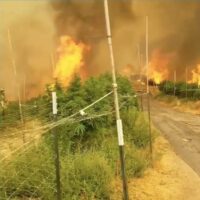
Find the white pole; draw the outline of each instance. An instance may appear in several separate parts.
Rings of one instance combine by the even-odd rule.
[[[20,118],[23,125],[24,122],[22,108],[21,102],[20,87],[20,86],[17,80],[17,71],[16,64],[13,53],[13,47],[11,37],[10,31],[8,28],[8,40],[10,48],[11,57],[13,68],[15,80],[16,88],[17,88],[17,92],[18,100],[19,108]]]
[[[149,54],[148,39],[149,41],[148,34],[148,16],[146,16],[146,79],[147,89],[147,93],[149,93]]]
[[[174,97],[176,94],[176,70],[174,70]]]
[[[56,180],[56,196],[57,200],[61,200],[62,199],[61,195],[61,191],[60,174],[60,163],[59,146],[59,140],[58,142],[59,138],[58,133],[53,133],[54,135],[54,143],[55,159],[55,166],[56,178],[55,182]],[[57,97],[56,92],[52,92],[52,110],[54,118],[55,121],[56,119],[58,110],[57,109]]]
[[[149,32],[148,28],[149,30],[148,20],[148,16],[146,16],[146,76],[147,92],[147,103],[148,111],[149,127],[149,132],[150,146],[149,144],[150,150],[150,158],[152,163],[153,159],[153,149],[152,140],[151,123],[151,116],[150,103],[150,99],[149,82],[149,37],[148,32]]]
[[[141,67],[141,57],[140,48],[140,44],[137,45],[138,57],[138,62],[139,76],[139,80],[141,81],[142,72]]]
[[[23,79],[24,77],[23,82],[23,99],[25,103],[26,99],[26,74],[24,72],[24,76]]]
[[[126,176],[125,168],[124,149],[124,141],[123,134],[122,121],[120,117],[119,105],[117,88],[115,63],[114,56],[113,52],[112,39],[110,24],[109,10],[108,5],[108,1],[106,0],[104,0],[104,4],[105,16],[106,26],[108,42],[109,49],[110,53],[110,57],[112,70],[113,88],[114,97],[116,116],[116,120],[118,136],[118,140],[120,156],[121,166],[122,177],[123,185],[124,200],[128,200],[128,190]]]
[[[52,77],[54,77],[55,65],[55,58],[54,53],[51,54],[51,58],[52,72]]]
[[[187,92],[188,88],[187,82],[188,80],[188,71],[187,66],[185,70],[185,74],[186,88],[186,98],[187,100],[188,92],[188,90]]]
[[[52,107],[53,115],[57,115],[57,99],[56,92],[52,92]]]

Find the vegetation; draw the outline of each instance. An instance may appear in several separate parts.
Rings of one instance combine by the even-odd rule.
[[[164,93],[165,94],[170,95],[174,95],[180,98],[188,98],[193,100],[197,100],[200,99],[200,89],[198,85],[199,84],[191,84],[183,82],[178,82],[174,84],[174,82],[170,81],[163,81],[159,86],[160,91]]]
[[[112,183],[116,176],[120,176],[120,165],[114,114],[113,104],[113,97],[111,95],[87,110],[84,116],[78,115],[73,120],[65,124],[55,128],[54,133],[58,134],[60,155],[62,195],[64,199],[69,200],[110,199],[113,190]],[[30,197],[37,199],[47,199],[51,200],[55,199],[55,178],[54,155],[54,136],[52,132],[45,134],[36,144],[30,146],[21,153],[16,154],[9,160],[0,164],[0,195],[1,199],[13,198],[14,199],[24,199]],[[141,177],[148,164],[148,151],[149,139],[147,127],[147,122],[144,115],[138,111],[138,103],[134,96],[134,92],[130,83],[125,77],[118,76],[120,106],[124,128],[126,147],[125,155],[128,178]],[[108,73],[95,78],[91,78],[82,83],[79,77],[76,75],[68,88],[62,88],[59,82],[55,84],[54,89],[57,93],[58,99],[58,120],[68,116],[80,110],[111,91],[111,77]],[[39,97],[31,100],[25,105],[30,108],[25,111],[30,119],[35,119],[47,122],[52,119],[51,108],[51,93],[52,87],[48,86],[45,95]],[[107,115],[96,118],[96,115],[106,114]],[[129,98],[124,98],[124,96],[129,96]]]

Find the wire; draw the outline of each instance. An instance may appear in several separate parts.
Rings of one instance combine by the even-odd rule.
[[[13,197],[20,188],[29,178],[28,176],[25,180],[24,178],[24,181],[20,183],[18,187],[16,189],[8,198],[8,200],[12,198],[10,197]],[[32,176],[38,172],[38,170],[39,172],[43,165],[45,166],[46,165],[42,164],[41,168],[39,168],[35,171],[32,173],[31,172],[31,176]],[[3,185],[4,188],[5,186],[8,182],[9,180]],[[46,161],[48,162],[53,159],[51,158]],[[46,178],[48,179],[52,174],[51,174]]]
[[[107,112],[100,114],[88,117],[84,119],[78,120],[73,121],[73,123],[84,121],[91,119],[93,119],[101,117],[106,116],[113,113],[115,111],[111,112]],[[12,196],[13,198],[13,196],[17,191],[23,183],[25,183],[26,180],[28,180],[28,178],[24,180],[19,186],[16,190],[16,191],[12,193],[9,197],[9,200]],[[35,171],[34,175],[36,173]],[[39,168],[38,171],[40,170]],[[24,154],[24,151],[23,152]]]
[[[134,97],[135,98],[139,96],[144,96],[148,94],[149,93],[136,93],[138,94],[130,95],[120,95],[120,97],[125,98],[130,98]]]

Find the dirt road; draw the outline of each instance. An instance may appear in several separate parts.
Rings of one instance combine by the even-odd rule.
[[[176,154],[180,156],[200,177],[200,116],[189,113],[181,112],[173,109],[166,105],[155,100],[151,99],[151,115],[154,126],[161,131],[172,146]]]

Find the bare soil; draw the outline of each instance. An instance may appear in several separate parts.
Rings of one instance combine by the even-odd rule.
[[[200,188],[199,190],[200,183],[200,179],[198,175],[183,161],[174,153],[169,143],[163,137],[159,136],[156,140],[156,142],[154,146],[156,158],[155,157],[154,167],[147,170],[143,178],[134,179],[129,181],[129,190],[130,200],[200,200]],[[121,199],[121,185],[119,179],[115,184],[116,192],[116,196],[112,199],[116,200]]]

